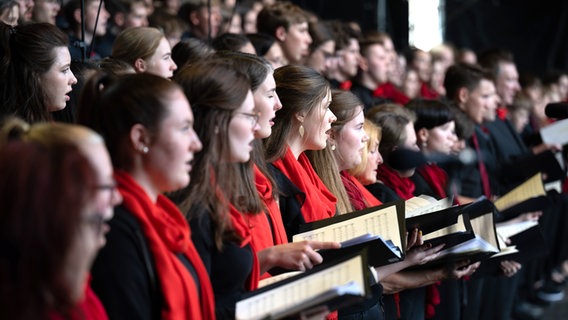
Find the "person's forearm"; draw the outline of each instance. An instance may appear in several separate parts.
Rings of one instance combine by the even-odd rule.
[[[377,273],[377,281],[381,282],[381,281],[387,277],[408,267],[412,265],[412,263],[407,260],[402,260],[402,261],[395,263],[379,267],[375,267],[375,269]]]
[[[258,252],[257,251],[257,256],[259,264],[260,270],[260,275],[261,275],[273,268],[275,265],[274,260],[272,256],[272,247],[270,247],[265,249]]]
[[[386,277],[380,281],[383,288],[383,294],[393,294],[404,290],[422,287],[445,279],[445,275],[442,269],[438,269],[434,270],[410,271],[396,272]]]

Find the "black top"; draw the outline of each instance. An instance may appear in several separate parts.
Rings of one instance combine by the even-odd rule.
[[[109,222],[110,230],[106,237],[107,243],[99,252],[91,270],[92,276],[91,286],[103,304],[110,319],[161,319],[162,295],[158,278],[156,274],[155,263],[152,254],[149,250],[148,244],[137,219],[123,206],[117,206],[114,210],[114,218]],[[184,255],[177,255],[193,277],[196,284],[199,285],[199,280],[193,267]]]
[[[415,172],[410,178],[413,182],[415,186],[415,189],[413,193],[415,196],[426,195],[439,199],[441,197],[437,194],[436,194],[432,188],[427,182],[424,178],[419,172],[417,169]]]
[[[496,161],[499,165],[496,176],[498,181],[500,184],[500,192],[506,192],[524,181],[513,179],[514,174],[509,174],[508,167],[514,167],[515,161],[525,157],[531,156],[532,152],[526,147],[522,138],[514,129],[509,120],[496,119],[496,120],[485,125],[489,133],[489,136],[494,146]]]
[[[243,294],[248,291],[246,288],[246,282],[251,272],[253,265],[253,252],[249,244],[241,248],[237,243],[228,241],[224,243],[223,251],[217,250],[214,240],[212,222],[210,214],[201,206],[195,205],[190,210],[191,216],[196,217],[190,221],[190,225],[192,232],[192,240],[209,274],[214,292],[215,298],[216,319],[233,319],[235,315],[236,302],[240,300]]]
[[[301,207],[305,200],[305,194],[285,175],[278,169],[269,163],[268,167],[271,174],[275,181],[279,191],[279,206],[281,213],[284,226],[289,242],[292,242],[292,237],[299,232],[299,226],[306,223],[301,211]]]
[[[68,46],[71,58],[74,61],[81,61],[82,57],[82,50],[80,46],[81,40],[72,34],[69,34],[69,44]],[[91,48],[91,44],[85,44],[86,60],[95,60],[103,58],[98,51],[98,41],[102,38],[98,37],[95,40],[95,47],[91,50],[91,54],[89,56],[89,51]]]
[[[396,193],[396,192],[384,184],[379,182],[370,185],[366,185],[367,190],[371,192],[373,196],[374,196],[383,203],[387,203],[403,199]]]
[[[365,112],[374,106],[386,103],[391,103],[392,101],[388,99],[383,98],[374,96],[374,90],[369,89],[366,87],[355,81],[353,81],[351,86],[350,91],[358,97],[364,105]]]
[[[495,175],[497,171],[497,164],[495,158],[495,153],[493,144],[488,134],[487,130],[479,126],[476,125],[474,133],[477,137],[479,145],[481,159],[484,163],[489,176],[491,191],[492,194],[499,194],[499,188],[495,181]],[[476,160],[473,164],[461,166],[458,175],[458,194],[472,198],[478,198],[484,194],[478,162]],[[468,147],[475,151],[475,149],[472,137],[467,142]]]

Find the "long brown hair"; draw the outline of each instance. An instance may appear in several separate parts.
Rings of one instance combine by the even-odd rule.
[[[287,148],[287,140],[292,129],[299,126],[296,115],[303,112],[307,115],[314,111],[329,92],[330,88],[329,82],[321,75],[313,69],[304,66],[296,65],[286,65],[275,70],[274,75],[276,83],[276,91],[281,101],[283,108],[276,113],[275,123],[272,129],[272,133],[270,137],[264,140],[265,151],[267,162],[272,162],[283,157]]]
[[[198,218],[203,211],[198,209],[198,205],[208,211],[214,224],[214,236],[216,245],[219,250],[223,247],[223,241],[235,239],[236,235],[231,226],[228,210],[229,202],[240,209],[240,193],[237,189],[238,185],[238,179],[254,179],[251,171],[246,178],[239,175],[238,164],[227,163],[231,153],[228,128],[234,112],[242,104],[250,90],[250,82],[247,76],[231,67],[230,63],[219,59],[211,59],[198,64],[188,66],[175,75],[175,81],[181,85],[191,105],[195,118],[195,129],[203,145],[203,150],[195,155],[191,181],[188,187],[183,191],[182,200],[179,205],[182,212],[187,213],[189,219]]]
[[[241,212],[260,213],[266,209],[263,202],[261,200],[254,180],[247,180],[248,177],[253,176],[253,164],[255,164],[259,170],[268,180],[272,187],[272,195],[274,198],[278,197],[278,188],[267,166],[264,154],[264,150],[260,139],[256,139],[253,143],[253,150],[251,153],[251,159],[246,163],[238,165],[240,171],[241,177],[237,182],[241,185],[236,187],[241,194],[239,204]],[[251,54],[233,51],[222,51],[216,53],[215,56],[232,63],[232,67],[248,76],[251,86],[251,91],[254,93],[273,71],[271,64],[264,58]]]
[[[54,49],[60,47],[68,48],[68,37],[58,28],[48,23],[38,23],[28,24],[12,27],[0,22],[0,76],[1,80],[0,85],[0,119],[10,115],[15,115],[30,123],[49,121],[52,118],[45,101],[46,93],[40,81],[40,76],[48,71],[55,62],[55,56]]]
[[[335,156],[329,145],[324,150],[309,150],[305,152],[314,169],[323,182],[328,188],[338,199],[337,205],[339,214],[354,211],[339,173],[339,170]],[[332,90],[332,100],[329,107],[338,119],[332,123],[332,129],[335,134],[339,134],[345,124],[357,116],[358,113],[363,112],[363,104],[355,95],[348,91],[338,90]]]

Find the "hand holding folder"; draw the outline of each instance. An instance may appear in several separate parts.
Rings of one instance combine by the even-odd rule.
[[[297,318],[303,314],[312,313],[312,311],[325,309],[332,311],[361,301],[370,294],[370,278],[366,250],[344,254],[340,258],[318,266],[311,270],[295,274],[281,281],[275,282],[247,294],[236,304],[236,319],[241,320],[272,319]]]
[[[404,222],[404,201],[394,202],[317,221],[299,226],[302,232],[293,236],[293,241],[311,240],[326,241],[336,241],[342,243],[342,247],[353,247],[353,249],[368,248],[370,266],[381,266],[404,260],[404,251],[406,239],[406,230]],[[326,260],[325,255],[336,255],[330,249],[320,253]]]

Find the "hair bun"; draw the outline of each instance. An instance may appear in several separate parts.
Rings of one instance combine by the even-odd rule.
[[[15,117],[11,117],[6,120],[3,125],[1,129],[2,135],[2,140],[7,141],[21,140],[22,137],[30,131],[30,125],[22,119]]]

